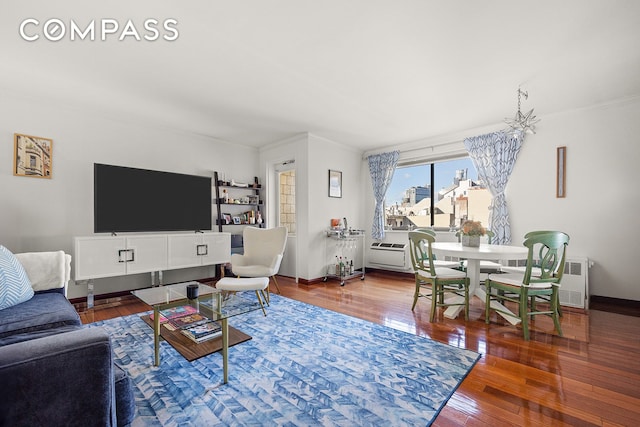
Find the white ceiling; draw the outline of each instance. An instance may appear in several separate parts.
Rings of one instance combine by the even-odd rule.
[[[640,2],[635,0],[485,0],[481,1],[439,0],[255,0],[233,1],[190,0],[186,2],[149,0],[74,1],[23,0],[1,2],[0,11],[0,91],[82,109],[109,117],[176,129],[258,147],[305,131],[366,150],[497,124],[516,112],[516,90],[520,84],[530,95],[521,108],[525,111],[534,108],[538,117],[640,95]],[[177,19],[178,41],[117,41],[117,35],[102,41],[39,40],[31,43],[21,39],[17,28],[25,18],[37,18],[42,24],[52,17],[86,26],[91,19],[115,18],[122,27],[130,18],[142,34],[145,18]]]

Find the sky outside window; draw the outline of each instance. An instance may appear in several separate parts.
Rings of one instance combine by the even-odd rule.
[[[427,186],[430,182],[430,166],[428,164],[406,167],[400,167],[396,168],[392,181],[386,195],[386,205],[389,206],[396,203],[401,203],[407,189],[418,186]],[[436,193],[440,190],[453,184],[453,180],[457,169],[468,169],[467,179],[477,180],[477,173],[470,158],[469,157],[443,162],[435,163],[434,188]]]

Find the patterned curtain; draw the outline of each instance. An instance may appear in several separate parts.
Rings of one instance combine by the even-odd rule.
[[[377,239],[383,239],[385,234],[385,229],[383,205],[385,195],[392,179],[399,157],[399,151],[395,151],[376,155],[372,155],[368,157],[369,166],[375,201],[375,208],[372,229],[372,238]]]
[[[494,232],[495,236],[492,240],[492,244],[511,244],[511,235],[509,217],[506,200],[504,192],[515,163],[525,135],[519,131],[501,131],[465,139],[464,144],[471,158],[480,178],[484,181],[493,196],[490,207],[489,222],[489,229]]]

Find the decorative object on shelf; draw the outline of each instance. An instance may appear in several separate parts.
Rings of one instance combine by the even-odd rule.
[[[524,96],[525,100],[528,99],[528,92],[522,90],[518,86],[518,109],[516,115],[512,118],[505,118],[505,122],[514,130],[518,131],[522,131],[524,133],[535,134],[535,124],[541,121],[533,113],[533,108],[524,115],[521,111],[521,96]]]
[[[480,247],[480,237],[486,235],[486,229],[482,225],[480,221],[476,221],[466,220],[462,225],[460,230],[461,236],[461,245],[469,247]]]
[[[53,140],[35,136],[14,133],[14,140],[13,175],[18,176],[45,178],[50,179],[52,172],[52,150]]]
[[[246,183],[243,183],[235,182],[232,178],[231,182],[231,186],[243,188],[247,188],[250,186]]]
[[[556,198],[566,198],[566,145],[561,147],[557,147],[557,173]]]
[[[342,197],[342,172],[333,170],[329,170],[329,175],[328,192],[329,197],[340,198]]]
[[[230,225],[256,225],[262,229],[263,218],[260,210],[263,203],[261,199],[261,186],[259,183],[258,177],[254,177],[252,182],[248,184],[235,181],[234,179],[224,180],[220,180],[221,174],[214,170],[215,197],[213,199],[217,209],[217,219],[218,231],[223,231],[224,227]],[[228,209],[229,213],[222,212],[223,206],[226,211]],[[237,232],[238,228],[234,227],[234,232]]]

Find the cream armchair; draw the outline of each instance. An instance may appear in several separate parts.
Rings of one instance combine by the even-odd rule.
[[[244,227],[243,236],[244,254],[231,254],[232,273],[238,277],[272,277],[278,293],[280,292],[275,276],[278,272],[283,258],[287,237],[287,228],[282,226],[269,229],[263,229],[255,227]],[[269,288],[267,285],[267,297],[269,294]]]

